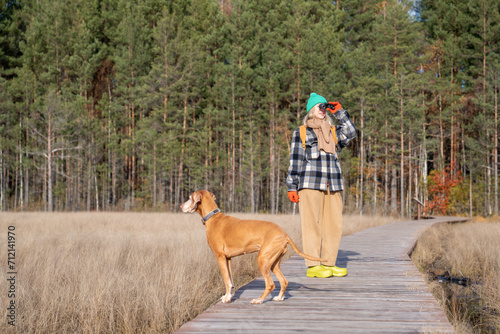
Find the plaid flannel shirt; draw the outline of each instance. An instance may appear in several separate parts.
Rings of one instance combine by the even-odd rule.
[[[300,136],[299,127],[294,131],[291,144],[290,164],[286,181],[288,191],[297,191],[303,189],[310,189],[326,191],[329,187],[332,192],[343,190],[343,181],[340,163],[337,155],[357,134],[354,125],[351,121],[348,114],[343,108],[332,115],[338,120],[339,125],[336,126],[336,133],[338,140],[336,154],[327,153],[323,151],[318,150],[318,141],[316,136],[311,128],[307,128],[306,147],[304,150]]]

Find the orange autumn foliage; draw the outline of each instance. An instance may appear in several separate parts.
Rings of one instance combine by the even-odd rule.
[[[432,171],[429,176],[429,199],[425,210],[427,214],[449,215],[450,192],[452,188],[458,186],[463,180],[460,170],[456,170],[454,166],[451,165],[446,167],[444,171]]]

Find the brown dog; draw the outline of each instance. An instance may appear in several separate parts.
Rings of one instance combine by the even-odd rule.
[[[280,269],[280,263],[287,250],[288,243],[297,253],[304,258],[316,261],[324,261],[301,252],[282,228],[275,224],[267,221],[243,220],[223,214],[218,208],[213,194],[205,190],[201,190],[191,194],[189,200],[181,205],[181,210],[185,213],[199,212],[206,229],[207,241],[215,255],[221,271],[226,288],[226,294],[220,298],[224,304],[230,302],[233,295],[232,291],[234,287],[230,263],[231,258],[240,255],[259,251],[257,259],[260,270],[265,280],[265,292],[257,299],[252,299],[251,304],[260,304],[275,287],[271,275],[271,270],[279,280],[281,287],[280,294],[272,299],[276,301],[283,301],[288,282],[283,275]]]

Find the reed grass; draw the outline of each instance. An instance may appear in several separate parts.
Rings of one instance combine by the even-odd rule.
[[[430,289],[446,311],[449,319],[457,333],[500,333],[500,222],[474,222],[462,224],[441,224],[435,225],[426,231],[420,238],[412,254],[412,259],[422,272],[431,275],[425,275]],[[450,283],[440,283],[432,278],[436,273],[458,278],[465,277],[470,278],[473,283],[465,287]]]
[[[170,333],[217,301],[224,292],[224,287],[216,261],[206,242],[205,229],[197,215],[156,213],[0,213],[0,231],[1,238],[0,259],[5,264],[7,257],[7,226],[15,226],[16,240],[16,327],[8,326],[3,314],[0,326],[0,333]],[[249,218],[273,221],[284,228],[301,249],[300,219],[297,215],[264,215],[234,214],[240,218]],[[254,255],[247,255],[233,259],[234,284],[239,287],[260,275]],[[344,216],[344,236],[365,228],[392,222],[392,218]],[[5,314],[9,301],[6,291],[1,291],[0,308]],[[0,265],[2,282],[7,275],[7,265]]]

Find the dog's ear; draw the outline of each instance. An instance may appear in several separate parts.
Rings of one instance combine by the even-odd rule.
[[[198,203],[202,202],[201,201],[201,194],[198,190],[197,192],[193,193],[193,202]]]
[[[202,198],[202,194],[201,193],[197,191],[198,192],[194,192],[192,196],[192,199],[195,204],[199,204],[200,203]]]
[[[216,197],[213,193],[209,192],[210,197],[215,201],[216,199]]]

